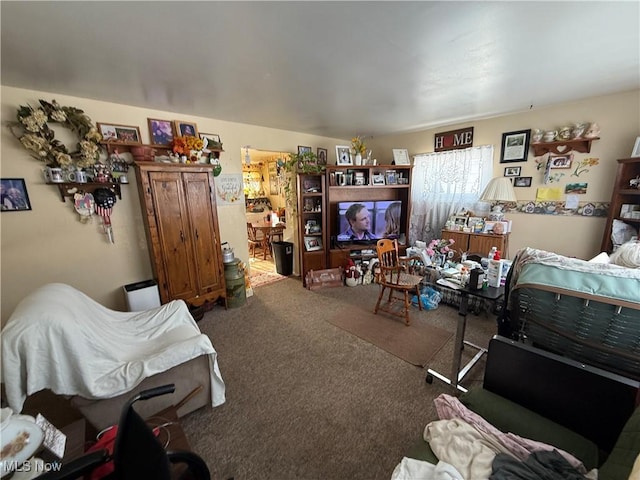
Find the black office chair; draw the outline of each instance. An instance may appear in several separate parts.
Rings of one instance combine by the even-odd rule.
[[[51,471],[37,478],[44,480],[59,480],[76,479],[91,472],[109,461],[113,461],[114,472],[103,478],[111,480],[138,479],[170,480],[172,476],[172,464],[184,464],[187,469],[179,469],[180,474],[177,478],[187,478],[197,480],[210,480],[210,473],[205,462],[196,453],[185,451],[168,451],[164,449],[151,429],[132,407],[135,402],[174,392],[176,385],[170,384],[140,392],[126,403],[122,410],[112,456],[106,449],[90,453],[63,465],[59,472]]]

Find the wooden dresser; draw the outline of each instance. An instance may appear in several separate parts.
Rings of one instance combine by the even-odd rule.
[[[477,233],[443,230],[441,236],[444,239],[452,239],[455,241],[453,248],[456,253],[454,260],[460,260],[460,252],[467,252],[470,254],[480,254],[483,258],[487,256],[492,247],[496,247],[501,253],[502,258],[509,258],[508,245],[509,233],[501,235],[482,233]]]

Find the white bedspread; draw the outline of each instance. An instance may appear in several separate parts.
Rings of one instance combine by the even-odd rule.
[[[212,405],[217,406],[225,402],[225,387],[217,362],[217,354],[209,338],[202,333],[182,300],[173,301],[155,309],[139,312],[120,312],[108,309],[69,285],[55,283],[43,286],[21,301],[2,331],[2,370],[9,406],[16,412],[20,412],[27,396],[47,388],[60,395],[78,395],[91,399],[111,398],[130,391],[146,378],[169,369],[204,354],[209,354],[211,378]]]

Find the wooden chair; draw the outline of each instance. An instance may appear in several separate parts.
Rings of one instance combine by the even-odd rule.
[[[408,327],[410,323],[409,311],[410,307],[409,294],[420,296],[419,285],[423,277],[411,273],[410,265],[412,261],[420,261],[420,257],[399,257],[397,239],[382,239],[377,241],[377,254],[379,262],[379,272],[377,276],[377,281],[381,287],[380,293],[374,311],[375,315],[380,310],[390,314],[404,318],[405,323]],[[381,302],[385,291],[388,287],[389,293],[387,301],[381,307]],[[403,302],[403,307],[394,309],[393,304],[399,301]],[[400,292],[403,296],[394,296],[394,292]],[[422,302],[418,301],[419,310],[422,310]]]
[[[262,233],[257,230],[250,222],[246,222],[247,225],[248,243],[249,248],[252,255],[255,259],[256,253],[256,248],[260,248],[262,250],[263,258],[265,261],[267,253],[271,253],[270,252],[269,238]]]

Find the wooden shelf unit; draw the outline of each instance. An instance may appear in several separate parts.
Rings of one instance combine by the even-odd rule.
[[[383,201],[388,200],[401,201],[404,207],[402,213],[401,223],[403,227],[401,233],[404,233],[408,242],[409,226],[409,217],[411,209],[411,179],[412,167],[408,165],[368,165],[364,166],[327,166],[326,175],[327,192],[326,204],[328,237],[330,241],[326,248],[328,259],[328,268],[336,268],[344,265],[349,258],[356,260],[366,260],[377,255],[351,255],[352,252],[366,250],[375,250],[375,244],[370,245],[354,244],[343,244],[337,247],[333,241],[338,234],[338,210],[337,206],[338,202],[361,201]],[[355,172],[363,173],[364,185],[337,185],[337,178],[351,173],[355,179]],[[395,176],[396,183],[400,177],[403,183],[387,184],[389,171],[395,171]],[[380,174],[385,180],[385,184],[373,184],[375,178],[379,178]],[[400,247],[401,253],[406,252],[406,244]]]
[[[601,247],[601,251],[611,253],[613,250],[613,244],[611,236],[612,231],[613,221],[617,219],[631,225],[636,229],[640,229],[640,219],[624,218],[621,215],[621,208],[623,204],[627,204],[640,205],[640,189],[634,189],[630,187],[629,181],[640,176],[640,157],[632,157],[634,158],[617,159],[618,167],[612,193],[609,211],[604,231]]]
[[[309,270],[322,270],[327,268],[327,256],[328,242],[326,214],[326,186],[324,174],[313,174],[297,173],[297,181],[298,203],[297,207],[298,213],[299,257],[300,273],[303,284],[306,288],[306,275]],[[316,240],[322,247],[317,250],[308,250],[304,239]],[[313,222],[316,226],[315,230],[307,232],[307,225]]]

